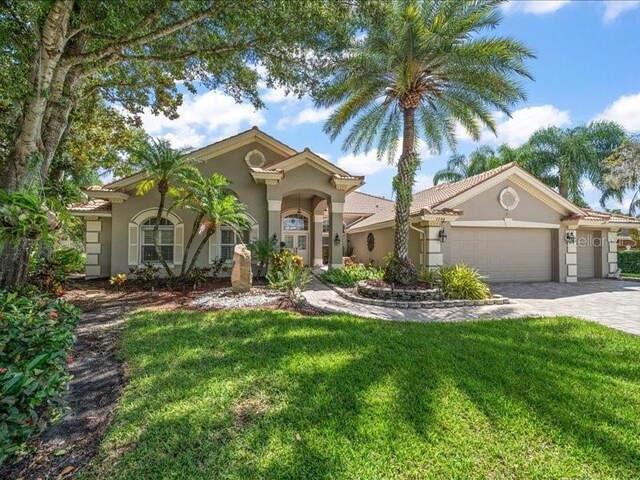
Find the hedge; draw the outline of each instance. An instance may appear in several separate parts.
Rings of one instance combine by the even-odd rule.
[[[618,251],[618,266],[622,271],[624,273],[629,273],[640,274],[640,250],[627,250],[623,251]]]
[[[23,295],[0,290],[0,465],[8,457],[22,450],[29,437],[43,429],[47,423],[58,418],[63,410],[63,396],[70,378],[68,364],[74,340],[74,332],[80,313],[78,309],[66,302],[38,293]]]

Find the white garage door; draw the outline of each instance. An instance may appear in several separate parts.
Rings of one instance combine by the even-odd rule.
[[[577,271],[579,279],[587,279],[595,277],[595,247],[593,237],[593,232],[583,231],[578,231],[577,236]]]
[[[445,250],[449,250],[449,256],[445,259],[450,263],[462,262],[478,269],[491,282],[522,281],[552,281],[552,231],[547,229],[522,229],[457,227],[451,229]]]

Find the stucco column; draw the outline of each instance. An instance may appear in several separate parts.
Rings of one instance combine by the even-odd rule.
[[[275,237],[277,240],[276,247],[280,248],[279,247],[281,240],[281,208],[282,200],[268,200],[268,240],[271,241],[271,239]]]
[[[329,268],[341,268],[342,266],[343,248],[345,240],[345,236],[343,232],[343,218],[344,202],[335,202],[331,201],[329,205],[330,224],[329,247],[330,254],[329,263]],[[337,246],[335,240],[337,234],[340,241]]]
[[[431,224],[425,228],[425,247],[424,266],[429,269],[434,269],[443,265],[443,254],[441,251],[441,243],[439,233],[443,226],[443,225]]]
[[[323,222],[323,217],[322,213],[314,213],[313,218],[313,232],[312,230],[313,238],[313,254],[312,263],[313,267],[323,267],[322,248]]]
[[[85,272],[86,278],[95,278],[101,276],[100,258],[101,250],[100,236],[102,229],[102,223],[99,218],[88,217],[86,221],[85,246],[86,260]]]
[[[602,250],[603,254],[602,263],[602,277],[606,278],[610,275],[615,274],[618,268],[617,257],[617,242],[618,234],[617,229],[613,229],[610,231],[603,231],[602,240]]]
[[[565,234],[571,232],[575,235],[575,240],[572,242],[566,242],[566,238],[565,240],[566,244],[565,262],[567,275],[566,278],[566,283],[575,283],[578,281],[577,274],[577,229],[571,229],[566,230]]]

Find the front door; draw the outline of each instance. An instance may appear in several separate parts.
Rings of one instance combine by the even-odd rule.
[[[308,233],[284,233],[284,239],[285,247],[291,250],[295,253],[303,258],[304,265],[308,265]]]

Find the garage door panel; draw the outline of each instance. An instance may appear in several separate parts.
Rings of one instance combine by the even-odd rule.
[[[448,262],[453,263],[465,263],[477,269],[492,282],[519,281],[552,281],[552,238],[551,231],[546,229],[512,229],[457,227],[451,230]]]
[[[585,231],[579,231],[577,235],[577,273],[579,279],[586,279],[595,277],[595,259],[596,253],[593,232]]]

